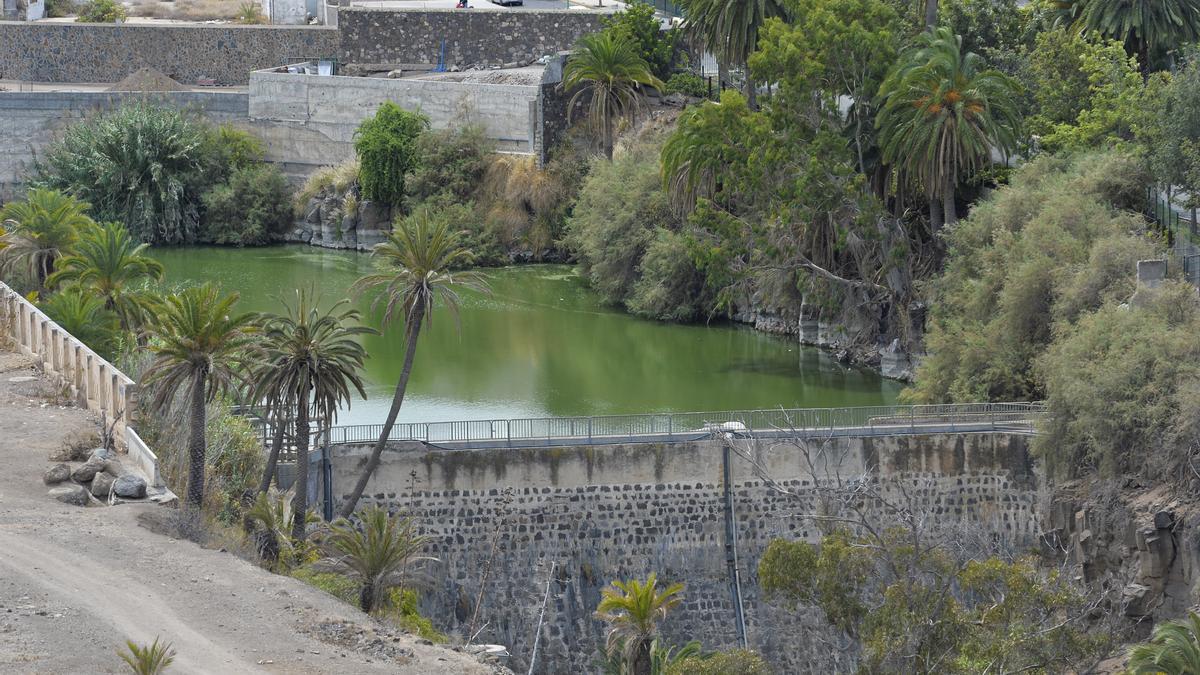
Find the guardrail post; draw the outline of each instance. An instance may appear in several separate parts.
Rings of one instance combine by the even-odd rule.
[[[505,420],[506,430],[507,446],[510,447],[512,446],[511,421],[512,420]]]
[[[669,413],[667,417],[668,421],[668,440],[673,440],[673,415]]]
[[[587,419],[587,431],[588,441],[589,445],[593,443],[593,417],[589,416]]]

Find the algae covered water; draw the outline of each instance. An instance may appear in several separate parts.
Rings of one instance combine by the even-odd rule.
[[[834,407],[892,403],[901,386],[867,371],[845,367],[820,351],[743,327],[726,324],[678,325],[640,319],[603,304],[569,265],[537,265],[482,270],[493,290],[490,296],[463,290],[458,318],[440,306],[419,342],[413,374],[399,422],[795,407]],[[245,311],[280,312],[278,297],[294,297],[295,289],[314,284],[327,304],[349,295],[354,280],[371,269],[370,255],[300,246],[257,248],[154,249],[150,253],[165,265],[167,284],[212,281],[241,295],[240,307]],[[339,416],[338,424],[371,424],[383,421],[403,358],[403,333],[399,322],[381,336],[366,336],[368,401],[356,400]],[[381,312],[372,311],[370,296],[354,300],[377,329]]]

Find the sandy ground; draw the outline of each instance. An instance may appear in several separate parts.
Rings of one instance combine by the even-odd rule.
[[[178,655],[172,673],[491,673],[495,670],[461,653],[421,642],[408,635],[391,633],[357,610],[295,579],[274,575],[232,555],[153,533],[138,525],[138,512],[162,506],[124,504],[111,507],[76,508],[51,500],[41,480],[50,452],[60,447],[66,434],[96,428],[88,413],[47,401],[48,386],[42,381],[12,382],[35,374],[27,359],[0,352],[0,673],[40,673],[127,672],[115,653],[127,638],[145,644],[158,636],[172,642]]]

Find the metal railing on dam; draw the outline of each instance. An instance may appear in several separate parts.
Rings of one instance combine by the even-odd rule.
[[[449,448],[534,447],[620,443],[674,442],[703,439],[717,433],[764,437],[854,437],[943,433],[980,433],[998,431],[1034,434],[1036,420],[1045,412],[1043,403],[973,403],[969,404],[901,405],[837,408],[818,408],[570,417],[476,420],[395,424],[389,440],[397,441],[418,441]],[[382,424],[331,427],[326,442],[330,444],[355,444],[375,442],[384,429]]]

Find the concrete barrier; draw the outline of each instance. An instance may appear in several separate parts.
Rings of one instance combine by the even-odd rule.
[[[153,487],[163,486],[156,456],[141,439],[131,425],[131,414],[137,404],[138,386],[135,382],[79,340],[59,326],[40,310],[4,283],[0,281],[0,327],[15,344],[16,350],[37,360],[43,372],[57,386],[61,387],[84,409],[100,412],[105,418],[107,424],[112,425],[116,444],[128,452],[130,460],[144,472]]]

